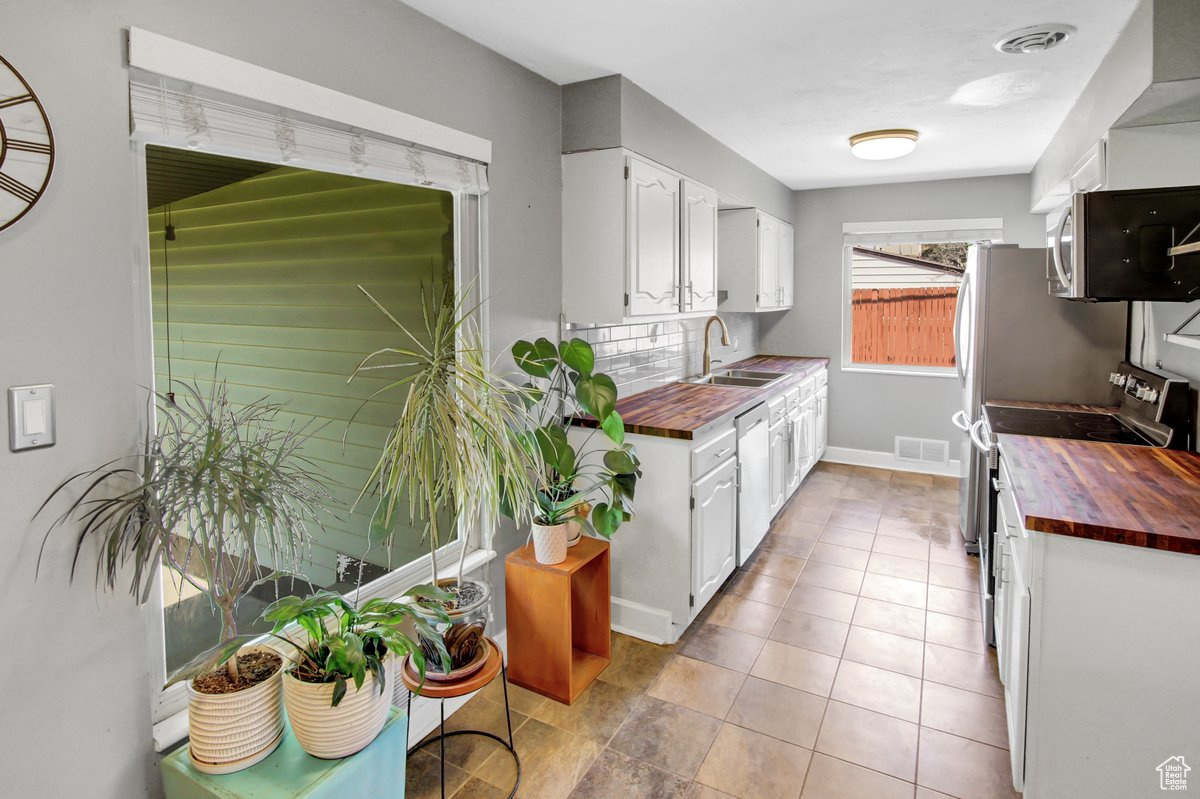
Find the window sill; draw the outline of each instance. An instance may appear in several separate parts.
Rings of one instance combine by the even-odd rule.
[[[152,732],[155,752],[163,754],[185,740],[188,735],[188,712],[185,708],[161,720],[153,725]],[[480,549],[467,554],[464,563],[464,573],[475,572],[496,558],[498,553],[493,550],[484,550]],[[441,571],[440,577],[457,576],[457,560]],[[402,588],[397,594],[402,593]]]
[[[889,375],[899,375],[903,376],[950,379],[957,379],[957,373],[953,370],[944,371],[931,369],[925,370],[918,368],[911,369],[895,368],[884,366],[877,367],[861,365],[841,366],[840,370],[844,372],[868,374]]]

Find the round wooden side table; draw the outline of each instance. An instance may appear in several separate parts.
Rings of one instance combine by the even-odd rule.
[[[475,735],[490,738],[499,743],[512,754],[516,769],[516,781],[507,799],[514,797],[520,785],[521,765],[519,757],[515,750],[507,685],[507,670],[503,654],[492,639],[484,638],[485,644],[491,648],[481,670],[466,678],[450,682],[440,682],[427,680],[422,684],[416,671],[412,669],[409,659],[404,660],[401,676],[408,691],[406,714],[406,726],[411,716],[411,704],[414,695],[440,700],[440,725],[439,734],[413,747],[412,752],[438,741],[440,745],[441,797],[445,799],[445,739],[452,736],[465,735]],[[479,730],[457,730],[446,733],[444,703],[446,699],[460,697],[481,689],[492,682],[497,675],[501,675],[505,702],[505,712],[508,731],[508,742],[491,732]]]

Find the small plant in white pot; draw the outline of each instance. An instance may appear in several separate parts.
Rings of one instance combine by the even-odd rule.
[[[432,582],[449,594],[443,608],[449,623],[430,617],[440,633],[454,672],[478,661],[489,616],[490,589],[486,582],[464,579],[463,560],[468,547],[461,547],[456,577],[438,579],[440,547],[473,528],[479,530],[482,548],[489,549],[503,507],[518,507],[518,523],[531,515],[524,499],[532,489],[530,479],[536,454],[525,448],[516,435],[526,424],[525,405],[529,399],[525,391],[503,379],[489,364],[476,319],[478,308],[467,303],[470,288],[458,296],[449,285],[425,290],[422,295],[423,329],[410,330],[360,286],[366,296],[402,333],[397,345],[370,354],[354,373],[396,376],[376,394],[406,391],[402,410],[390,431],[379,460],[358,501],[373,492],[378,498],[371,526],[371,538],[389,543],[399,514],[404,513],[410,524],[423,529],[431,556]],[[435,650],[422,641],[432,676],[440,670]]]
[[[145,600],[163,564],[168,568],[166,578],[184,581],[206,597],[221,622],[220,641],[172,675],[167,684],[188,680],[190,751],[193,766],[208,773],[225,773],[245,768],[269,755],[280,742],[283,728],[281,689],[282,658],[265,646],[238,652],[257,636],[238,634],[237,610],[240,600],[258,585],[299,570],[310,541],[306,524],[315,522],[329,496],[315,467],[299,453],[310,434],[285,427],[277,419],[282,406],[262,400],[238,406],[230,401],[226,384],[214,378],[209,391],[185,382],[178,403],[158,394],[157,432],[148,434],[138,455],[117,459],[63,481],[45,502],[39,513],[58,495],[79,487],[81,492],[51,526],[51,530],[76,518],[82,526],[76,541],[75,566],[88,540],[98,537],[101,551],[96,571],[97,582],[112,589],[120,577],[130,574],[130,593]]]
[[[428,625],[427,618],[449,620],[441,605],[452,598],[448,593],[427,585],[413,588],[398,601],[371,599],[357,609],[340,595],[321,591],[307,598],[283,597],[264,611],[264,618],[274,623],[273,634],[296,649],[295,665],[283,675],[284,699],[290,725],[301,747],[316,758],[332,759],[346,757],[363,749],[375,739],[386,721],[391,701],[389,674],[399,665],[395,659],[409,655],[423,682],[427,666],[420,646],[400,628],[406,623],[413,623],[419,638],[429,641],[439,654],[439,665],[449,671],[449,658],[438,634]],[[281,634],[294,624],[306,634],[299,642]]]
[[[572,529],[582,527],[590,533],[608,538],[631,517],[637,479],[641,476],[640,462],[633,446],[625,440],[624,422],[616,410],[618,391],[610,376],[594,371],[595,355],[589,343],[577,337],[556,346],[546,338],[532,342],[520,340],[511,349],[518,367],[533,379],[524,387],[532,399],[529,416],[531,424],[522,436],[528,447],[538,453],[538,465],[532,481],[533,514],[532,535],[537,561],[549,564],[565,561]],[[592,416],[598,423],[576,447],[568,437],[568,420],[578,409]],[[604,435],[592,446],[598,430]]]

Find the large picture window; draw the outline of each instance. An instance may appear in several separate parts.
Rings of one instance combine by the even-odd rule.
[[[403,388],[373,396],[390,381],[387,375],[350,377],[367,354],[397,344],[398,329],[359,290],[365,289],[412,331],[421,331],[422,288],[454,283],[454,196],[446,191],[149,145],[146,150],[155,388],[161,394],[182,392],[187,382],[206,392],[214,379],[225,381],[234,404],[267,398],[284,406],[278,422],[312,431],[303,452],[326,476],[332,509],[309,531],[313,542],[304,560],[302,580],[268,581],[240,602],[237,614],[241,633],[266,630],[256,617],[277,594],[325,588],[345,594],[427,554],[422,534],[401,517],[389,548],[367,536],[376,499],[369,495],[355,506],[405,398]],[[168,674],[219,639],[220,621],[205,596],[167,571],[163,576],[165,667]]]

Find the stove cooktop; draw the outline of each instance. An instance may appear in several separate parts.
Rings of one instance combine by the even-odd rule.
[[[1067,439],[1088,440],[1109,443],[1149,446],[1156,446],[1153,442],[1124,423],[1114,415],[1105,413],[1013,407],[986,405],[984,410],[991,432]]]

